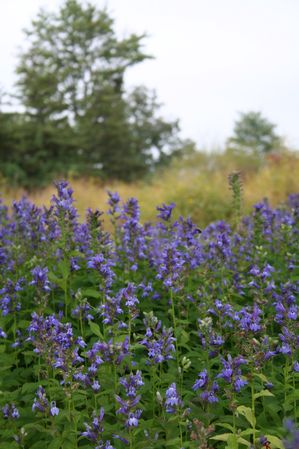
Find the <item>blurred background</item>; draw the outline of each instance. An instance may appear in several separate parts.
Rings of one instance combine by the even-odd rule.
[[[0,28],[0,191],[5,200],[17,199],[26,194],[39,204],[47,204],[54,189],[52,181],[63,178],[69,179],[74,189],[78,207],[82,215],[87,207],[105,207],[107,189],[118,190],[124,200],[135,195],[141,203],[143,221],[155,217],[155,204],[174,201],[177,205],[177,214],[190,215],[201,227],[215,219],[231,219],[232,205],[228,176],[235,171],[240,172],[243,185],[243,209],[245,214],[255,202],[266,196],[273,205],[282,202],[288,194],[299,191],[299,129],[298,124],[299,98],[299,30],[298,26],[299,4],[297,0],[159,0],[92,0],[12,0],[1,3]]]

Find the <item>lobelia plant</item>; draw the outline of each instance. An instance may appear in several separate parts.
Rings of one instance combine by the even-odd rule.
[[[298,195],[292,195],[286,204],[273,210],[265,200],[256,205],[251,215],[242,218],[238,211],[238,224],[233,227],[223,221],[212,223],[202,231],[188,218],[174,217],[174,204],[158,206],[158,222],[143,224],[140,220],[140,208],[134,197],[122,203],[118,194],[109,192],[109,215],[113,225],[113,235],[109,235],[103,227],[103,213],[89,209],[85,220],[79,219],[70,185],[65,181],[58,183],[50,208],[38,208],[24,198],[10,207],[0,204],[0,449],[77,449],[139,449],[144,447],[154,449],[226,449],[261,448],[272,449],[295,448],[297,443],[299,360],[298,303],[299,293],[299,246]],[[285,440],[284,419],[291,419],[295,426],[288,425],[293,437]],[[233,185],[236,190],[240,182],[235,179]]]

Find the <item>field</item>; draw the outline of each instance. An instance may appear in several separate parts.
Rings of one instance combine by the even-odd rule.
[[[299,172],[299,160],[286,157],[246,171],[242,187],[239,175],[230,176],[230,192],[224,172],[235,168],[228,165],[219,173],[221,157],[215,156],[215,166],[197,172],[192,161],[183,165],[189,176],[176,164],[152,186],[143,184],[138,188],[141,204],[131,195],[134,186],[119,186],[125,201],[114,191],[107,192],[108,210],[105,216],[97,210],[88,209],[84,220],[82,206],[104,206],[103,194],[92,181],[86,181],[76,195],[81,217],[76,209],[72,190],[67,182],[58,182],[49,208],[39,208],[27,199],[0,205],[0,449],[76,449],[164,448],[179,449],[298,448],[298,430],[299,366],[298,351],[299,235],[299,194],[287,195],[299,178],[292,180],[289,173]],[[280,205],[275,208],[265,200],[257,202],[246,216],[249,205],[265,192]],[[38,199],[38,203],[49,203],[47,189]],[[17,193],[5,190],[5,198]],[[193,218],[177,217],[182,213]]]
[[[235,154],[216,152],[210,153],[202,152],[181,160],[174,161],[172,165],[160,171],[149,180],[129,184],[117,182],[104,183],[96,179],[69,179],[75,192],[76,207],[83,218],[87,207],[96,208],[107,211],[107,190],[117,191],[123,200],[133,197],[137,198],[141,207],[141,222],[155,220],[155,208],[157,204],[176,202],[176,208],[174,212],[176,219],[179,215],[190,216],[198,225],[203,227],[214,221],[222,219],[230,221],[234,213],[231,198],[231,194],[227,180],[230,173],[240,170],[243,187],[243,196],[242,211],[244,215],[250,213],[252,206],[266,195],[271,205],[275,206],[284,202],[288,195],[299,190],[299,158],[296,152],[287,152],[281,155],[273,155],[264,160],[257,159],[252,156],[247,156],[240,153]],[[26,194],[34,203],[40,206],[45,204],[49,205],[51,197],[55,191],[55,186],[51,185],[46,189],[29,192],[19,189],[13,189],[3,182],[0,186],[0,192],[2,196],[8,203],[15,199],[19,199]],[[110,230],[109,219],[106,224]]]

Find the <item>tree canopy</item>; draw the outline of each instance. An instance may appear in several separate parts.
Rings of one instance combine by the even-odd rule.
[[[5,123],[2,131],[5,135],[1,143],[0,154],[7,153],[1,171],[7,176],[7,168],[13,159],[12,167],[15,167],[15,178],[19,182],[31,184],[49,180],[53,176],[70,172],[90,174],[129,180],[145,175],[158,164],[166,162],[182,145],[178,135],[179,127],[177,121],[168,121],[159,115],[160,105],[154,93],[142,86],[138,86],[130,91],[126,91],[125,76],[128,69],[151,57],[143,51],[145,35],[131,34],[121,40],[116,34],[113,20],[105,9],[98,9],[95,5],[75,0],[66,0],[55,14],[41,10],[26,32],[27,46],[20,54],[17,69],[17,97],[24,110],[23,114],[0,113],[0,123]],[[12,146],[9,154],[4,147],[8,145]]]
[[[231,148],[235,148],[240,151],[241,150],[247,153],[252,153],[258,155],[263,155],[280,147],[282,143],[282,139],[275,132],[276,125],[267,120],[260,112],[252,112],[241,113],[239,118],[236,122],[234,128],[234,134],[228,141],[228,146]]]

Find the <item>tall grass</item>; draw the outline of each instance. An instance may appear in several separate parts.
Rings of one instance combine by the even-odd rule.
[[[208,153],[200,152],[187,158],[174,161],[170,167],[160,171],[148,182],[141,182],[130,184],[114,182],[104,184],[98,179],[71,179],[79,212],[83,217],[86,207],[98,208],[106,211],[107,190],[118,191],[123,200],[133,196],[139,200],[141,207],[143,221],[152,220],[156,213],[155,206],[160,203],[175,202],[177,206],[176,211],[177,215],[191,216],[201,227],[214,220],[224,219],[231,220],[233,215],[231,195],[227,179],[229,174],[234,171],[240,171],[243,187],[242,213],[247,213],[255,202],[259,201],[263,196],[268,198],[269,202],[274,206],[283,201],[288,194],[299,191],[299,155],[294,152],[286,152],[282,155],[273,155],[263,160],[253,157],[227,151],[223,153]],[[51,185],[43,189],[28,193],[21,189],[11,189],[8,184],[1,183],[0,191],[6,201],[17,199],[25,195],[39,205],[48,204],[50,196],[55,191],[55,187]]]

